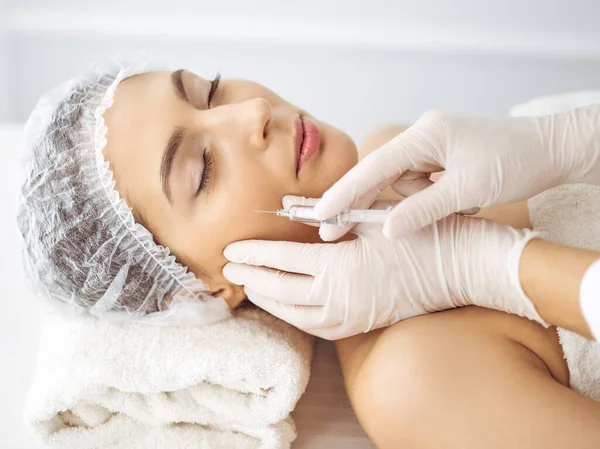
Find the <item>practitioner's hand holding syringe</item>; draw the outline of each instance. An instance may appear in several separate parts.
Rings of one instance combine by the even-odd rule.
[[[365,195],[372,195],[373,189],[381,190],[389,186],[408,198],[393,209],[384,225],[384,233],[392,238],[417,230],[453,213],[494,204],[515,202],[528,199],[550,188],[567,183],[585,183],[600,184],[600,106],[590,106],[562,114],[533,117],[470,118],[451,115],[437,111],[426,113],[409,129],[366,157],[325,193],[315,209],[316,218],[325,219],[360,202]],[[435,183],[414,183],[415,176],[428,177],[430,173],[444,171],[442,178]],[[412,195],[414,185],[427,187]]]
[[[417,172],[425,177],[432,171],[446,170],[441,179],[403,201],[390,214],[384,226],[384,234],[393,238],[412,232],[460,210],[528,199],[550,188],[569,183],[583,183],[600,185],[600,105],[592,105],[560,114],[535,117],[477,118],[459,117],[437,112],[425,114],[415,125],[367,157],[329,190],[315,209],[315,217],[319,219],[336,213],[358,201],[368,190],[390,186],[400,193]],[[517,278],[500,303],[489,302],[487,295],[493,291],[481,289],[470,298],[474,304],[513,313],[517,309],[536,310],[545,321],[589,337],[600,338],[600,253],[559,245],[541,240],[528,245],[516,244],[511,258],[498,268],[511,271]],[[467,282],[477,282],[490,274],[488,267],[496,267],[498,255],[490,253],[480,266],[472,265],[473,270],[465,275]],[[468,251],[460,257],[464,261],[472,256]]]
[[[314,244],[274,241],[249,241],[233,243],[226,248],[225,256],[231,261],[222,272],[233,283],[244,285],[248,298],[261,308],[307,332],[328,339],[338,339],[390,325],[404,319],[430,312],[472,304],[471,297],[491,292],[485,297],[498,308],[507,307],[502,301],[518,281],[516,272],[505,269],[505,261],[509,260],[519,242],[523,245],[534,235],[529,231],[521,231],[484,219],[453,215],[397,240],[388,240],[381,232],[381,218],[386,216],[385,209],[397,203],[379,201],[373,206],[372,215],[356,214],[356,219],[376,222],[358,224],[351,230],[358,238],[337,243]],[[285,210],[293,209],[294,205],[314,205],[318,200],[298,197],[284,197]],[[528,302],[521,302],[511,312],[537,319],[538,315]],[[470,281],[467,275],[482,264],[487,264],[486,275]],[[496,255],[491,261],[487,260],[489,254]],[[283,210],[278,215],[287,216]]]
[[[284,242],[239,242],[229,247],[225,255],[234,263],[226,267],[225,274],[231,281],[245,285],[249,299],[281,318],[309,332],[328,338],[340,338],[387,325],[411,316],[468,304],[474,304],[518,314],[544,323],[544,319],[588,336],[590,332],[579,310],[577,289],[585,271],[597,257],[572,248],[528,244],[534,234],[481,219],[450,214],[477,207],[523,200],[559,184],[581,182],[600,184],[600,106],[593,106],[554,116],[511,118],[463,118],[436,112],[425,114],[416,124],[364,159],[325,194],[314,210],[314,219],[325,220],[364,202],[389,185],[401,195],[418,185],[425,185],[430,173],[445,170],[443,177],[396,206],[388,215],[384,228],[385,235],[398,240],[386,240],[377,226],[360,224],[353,229],[359,239],[336,244],[307,245]],[[544,272],[539,266],[551,255],[559,264]],[[330,223],[322,238],[339,237],[345,231],[332,232]],[[556,301],[574,302],[577,307],[568,309]],[[544,286],[550,281],[554,282],[551,289]]]

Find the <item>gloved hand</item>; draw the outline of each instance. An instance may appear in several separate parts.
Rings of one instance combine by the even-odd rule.
[[[461,117],[435,111],[424,114],[412,127],[366,157],[325,193],[315,209],[316,217],[321,220],[331,217],[347,207],[353,208],[375,189],[380,191],[388,186],[405,196],[416,188],[422,190],[406,199],[390,213],[383,230],[388,237],[396,237],[421,228],[455,212],[498,203],[507,203],[528,199],[541,192],[561,184],[581,182],[600,185],[600,104],[578,109],[562,114],[536,117],[474,118]],[[437,183],[426,183],[429,173],[447,170]]]
[[[245,241],[232,243],[223,252],[231,262],[224,267],[223,273],[230,282],[245,286],[245,291],[250,301],[274,315],[311,334],[328,339],[338,339],[386,326],[413,316],[465,305],[476,304],[513,313],[543,322],[521,288],[518,277],[518,262],[522,249],[535,234],[526,230],[521,231],[484,219],[453,215],[410,235],[391,242],[381,233],[381,224],[359,224],[353,229],[356,239],[338,243],[312,244],[271,241]],[[377,208],[386,207],[396,202],[378,202]]]

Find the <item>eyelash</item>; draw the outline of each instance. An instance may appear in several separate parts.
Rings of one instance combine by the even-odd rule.
[[[201,180],[198,187],[197,194],[199,194],[205,190],[210,181],[212,169],[213,161],[211,156],[206,149],[203,155],[204,166]]]
[[[203,158],[204,166],[201,180],[198,187],[197,194],[203,192],[206,188],[210,181],[212,170],[213,161],[211,156],[207,149],[203,154]],[[220,73],[217,73],[216,77],[211,83],[211,88],[209,93],[207,102],[209,107],[210,108],[213,97],[219,85],[220,80],[221,76]]]
[[[221,76],[220,72],[219,74],[218,72],[216,76],[215,76],[214,80],[211,81],[211,88],[209,92],[208,99],[208,105],[210,108],[213,97],[217,90],[220,82]]]

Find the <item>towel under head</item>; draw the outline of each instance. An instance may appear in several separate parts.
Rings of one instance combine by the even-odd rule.
[[[36,438],[52,448],[97,448],[170,447],[287,448],[296,435],[289,414],[302,394],[308,381],[313,342],[309,336],[258,309],[246,308],[237,312],[235,318],[208,326],[162,328],[132,324],[122,325],[98,320],[92,317],[66,318],[57,315],[49,317],[42,330],[37,369],[26,403],[25,417]],[[159,445],[165,439],[173,441],[170,446]]]

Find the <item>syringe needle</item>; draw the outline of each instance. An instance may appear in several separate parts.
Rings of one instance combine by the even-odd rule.
[[[255,210],[255,212],[259,213],[263,213],[276,214],[276,211],[259,210]]]

